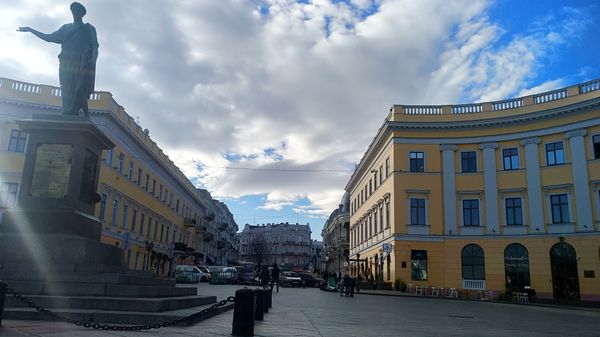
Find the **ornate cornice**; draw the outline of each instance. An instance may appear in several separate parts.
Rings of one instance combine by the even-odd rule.
[[[440,146],[440,150],[443,151],[456,151],[458,147],[457,146],[456,144],[441,144]]]
[[[582,137],[586,135],[587,133],[588,132],[584,129],[580,129],[576,130],[570,131],[565,134],[565,138],[568,139],[570,139],[574,137]]]
[[[533,138],[529,138],[521,140],[520,143],[523,146],[530,144],[538,144],[541,142],[541,138],[539,137],[531,137]]]
[[[488,149],[494,149],[498,148],[498,144],[494,142],[490,142],[492,143],[483,143],[479,145],[479,147],[481,150]]]

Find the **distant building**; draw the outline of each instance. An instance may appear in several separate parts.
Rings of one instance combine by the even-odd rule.
[[[349,193],[345,193],[338,207],[331,213],[322,230],[323,244],[323,250],[325,262],[325,270],[329,273],[344,274],[347,270],[347,265],[349,254],[349,240],[350,218],[349,210],[350,204],[350,197]]]
[[[140,270],[155,270],[159,276],[167,276],[176,264],[200,263],[205,264],[225,263],[235,259],[236,254],[232,239],[237,227],[231,214],[225,205],[213,199],[208,191],[197,189],[165,154],[151,138],[148,130],[143,130],[112,97],[109,92],[96,92],[90,98],[90,120],[116,144],[115,148],[104,152],[101,159],[98,190],[102,200],[96,205],[95,216],[103,223],[102,242],[122,248],[128,268]],[[27,144],[28,135],[19,129],[14,120],[31,118],[33,114],[58,115],[61,109],[60,88],[21,82],[0,77],[0,217],[4,209],[18,207],[17,202]]]
[[[319,273],[324,270],[323,265],[324,254],[323,249],[323,241],[313,240],[311,242],[311,255],[310,264],[308,269],[314,272]]]
[[[242,232],[237,234],[237,239],[239,246],[240,261],[250,262],[263,265],[276,263],[286,269],[295,269],[293,268],[308,269],[311,258],[311,230],[309,224],[304,225],[284,223],[274,224],[269,223],[261,225],[252,225],[246,224]]]

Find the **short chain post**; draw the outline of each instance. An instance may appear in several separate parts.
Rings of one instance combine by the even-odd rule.
[[[263,311],[264,313],[268,313],[269,309],[269,303],[270,299],[269,299],[271,292],[272,291],[268,289],[264,289],[263,292]]]
[[[235,296],[232,329],[232,336],[254,336],[255,304],[255,291],[245,288],[236,291]]]
[[[272,287],[268,293],[268,307],[269,309],[272,308],[272,300],[273,290]]]
[[[3,281],[0,281],[0,328],[2,325],[2,319],[4,311],[5,303],[5,297],[8,284]]]

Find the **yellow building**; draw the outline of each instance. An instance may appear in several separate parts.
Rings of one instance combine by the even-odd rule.
[[[143,130],[107,92],[96,92],[90,98],[90,120],[117,145],[112,150],[104,152],[100,169],[98,193],[102,195],[102,201],[97,205],[95,215],[103,222],[102,241],[123,248],[126,264],[132,269],[145,270],[155,270],[158,275],[167,275],[175,264],[190,263],[226,264],[229,257],[233,255],[233,235],[238,229],[231,214],[225,205],[213,199],[207,191],[197,189],[151,139],[148,130]],[[15,120],[31,118],[32,114],[59,114],[61,105],[59,88],[16,81],[0,77],[0,217],[3,209],[17,207],[16,203],[27,142],[27,134],[18,129]]]
[[[541,299],[579,299],[585,301],[600,301],[600,79],[586,83],[536,95],[502,101],[450,106],[393,106],[346,187],[350,195],[350,260],[358,258],[367,260],[352,264],[352,272],[393,284],[397,278],[416,287],[438,287],[459,289],[522,292],[531,287]]]

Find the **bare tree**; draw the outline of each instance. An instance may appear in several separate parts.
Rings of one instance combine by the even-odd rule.
[[[261,232],[256,234],[252,235],[249,247],[250,254],[254,258],[257,263],[258,267],[260,268],[267,252],[268,248],[268,243],[266,237]]]

